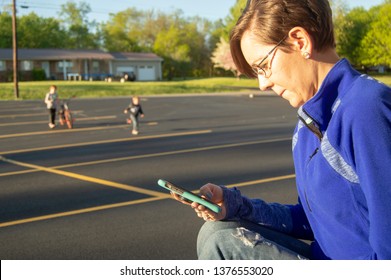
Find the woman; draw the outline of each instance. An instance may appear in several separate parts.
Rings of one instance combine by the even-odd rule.
[[[340,59],[336,53],[331,11],[327,0],[249,0],[231,35],[231,52],[239,71],[249,76],[258,78],[260,90],[271,89],[298,110],[299,121],[294,132],[292,146],[299,199],[297,205],[285,205],[246,198],[236,189],[230,189],[212,184],[201,187],[201,193],[221,206],[222,212],[216,214],[195,203],[191,204],[200,218],[207,221],[199,233],[198,244],[199,259],[391,259],[391,89],[377,81],[355,71],[346,59]],[[297,239],[311,240],[311,246],[301,242]]]

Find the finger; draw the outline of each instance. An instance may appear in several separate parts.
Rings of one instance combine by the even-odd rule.
[[[203,212],[203,216],[202,214],[204,220],[207,221],[214,221],[216,220],[214,216],[207,212]]]
[[[185,198],[181,196],[179,196],[180,203],[181,201],[182,203],[187,205],[191,205],[191,202],[188,202],[190,201]]]
[[[179,200],[180,200],[180,196],[173,192],[170,192],[171,195],[174,199]]]
[[[207,200],[211,200],[213,196],[213,193],[209,190],[207,190],[203,192],[201,196],[207,199]]]
[[[200,192],[202,196],[204,196],[209,200],[215,202],[220,202],[222,199],[222,192],[221,187],[218,186],[214,184],[208,183],[200,188]]]
[[[184,204],[189,205],[191,204],[181,196],[175,193],[171,192],[171,196],[176,200]]]

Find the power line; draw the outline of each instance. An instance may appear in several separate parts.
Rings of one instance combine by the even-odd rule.
[[[50,10],[60,12],[62,8],[62,5],[60,5],[52,3],[47,3],[37,2],[31,3],[31,1],[17,1],[19,2],[15,5],[18,7],[24,9],[31,9]],[[106,10],[96,10],[91,8],[91,6],[90,5],[91,10],[90,10],[89,14],[95,14],[108,15],[112,13],[116,13],[120,11],[109,10],[105,9]],[[3,0],[2,2],[2,6],[7,6],[13,4],[8,0]]]

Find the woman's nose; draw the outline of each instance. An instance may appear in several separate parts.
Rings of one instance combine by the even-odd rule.
[[[258,75],[258,77],[259,87],[261,91],[264,91],[271,88],[273,85],[273,83],[267,78],[262,75]]]

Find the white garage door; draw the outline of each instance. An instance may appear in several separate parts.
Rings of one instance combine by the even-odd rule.
[[[151,80],[156,80],[155,69],[155,67],[153,66],[139,66],[138,71],[138,76],[139,74],[138,80],[144,81]]]
[[[116,68],[116,72],[115,75],[119,76],[123,76],[124,73],[128,73],[128,74],[132,72],[136,73],[135,72],[135,71],[134,67],[124,66],[120,66]]]

